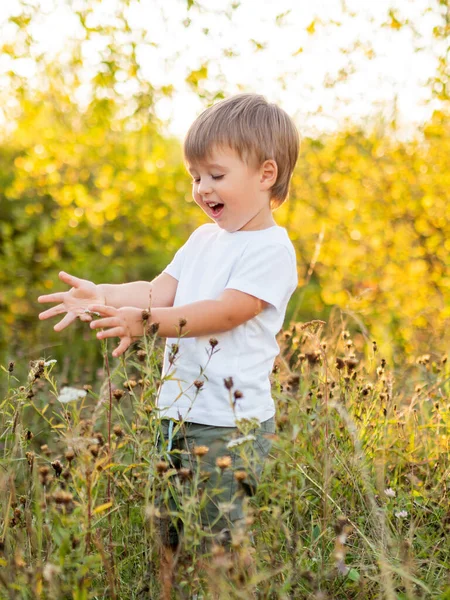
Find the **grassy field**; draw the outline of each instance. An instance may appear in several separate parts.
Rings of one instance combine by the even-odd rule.
[[[294,323],[279,335],[280,352],[272,375],[273,393],[277,408],[277,432],[257,495],[247,505],[247,529],[233,540],[231,553],[213,541],[205,548],[202,541],[209,535],[199,527],[196,516],[202,503],[201,455],[193,472],[173,474],[154,452],[159,424],[153,409],[162,359],[162,340],[150,335],[128,351],[126,360],[110,361],[106,342],[102,346],[105,359],[101,382],[79,386],[78,392],[60,389],[60,363],[35,358],[25,379],[18,378],[15,364],[3,365],[1,373],[6,392],[1,399],[0,423],[0,599],[160,598],[161,563],[156,534],[156,496],[174,485],[181,500],[178,515],[184,520],[185,534],[173,569],[173,598],[191,598],[201,592],[204,598],[318,599],[387,599],[450,598],[450,525],[449,494],[450,387],[448,357],[432,353],[407,359],[394,369],[379,353],[376,342],[333,314],[328,322]],[[244,456],[250,451],[245,443],[239,447]]]

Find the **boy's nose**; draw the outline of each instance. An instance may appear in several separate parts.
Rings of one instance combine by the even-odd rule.
[[[212,192],[212,187],[210,183],[202,182],[200,182],[198,186],[198,193],[201,195],[206,195]]]

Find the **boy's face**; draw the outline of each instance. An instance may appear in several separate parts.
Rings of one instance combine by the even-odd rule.
[[[200,208],[222,228],[229,232],[259,230],[275,225],[270,207],[270,198],[268,190],[265,169],[261,168],[255,169],[241,160],[236,152],[228,148],[214,148],[208,160],[193,164],[188,163],[188,169],[193,178],[193,198]]]

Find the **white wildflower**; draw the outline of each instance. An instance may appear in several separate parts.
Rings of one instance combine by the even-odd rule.
[[[230,513],[235,507],[235,505],[231,502],[219,502],[218,505],[219,510],[224,513]]]
[[[44,364],[45,367],[51,366],[53,364],[57,363],[57,360],[55,359],[50,359],[52,360],[45,361]]]
[[[228,449],[231,448],[241,445],[244,443],[248,441],[252,441],[257,440],[255,436],[251,434],[238,438],[234,439],[228,442],[227,447]]]
[[[70,387],[65,387],[61,389],[58,399],[61,403],[67,403],[75,401],[85,397],[88,391]]]
[[[388,488],[384,490],[385,495],[390,498],[395,498],[396,496],[396,492],[392,488]]]
[[[52,582],[56,575],[59,575],[61,572],[61,568],[57,565],[49,563],[46,563],[43,568],[42,572],[44,580],[49,581],[47,582]]]
[[[408,516],[408,512],[405,510],[401,510],[403,511],[399,511],[395,512],[395,516],[398,518],[406,518]]]

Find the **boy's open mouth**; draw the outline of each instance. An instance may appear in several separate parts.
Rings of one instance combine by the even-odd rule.
[[[209,207],[211,211],[213,217],[216,218],[221,214],[225,204],[219,203],[215,205],[210,205]]]

